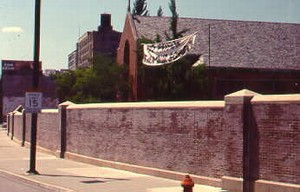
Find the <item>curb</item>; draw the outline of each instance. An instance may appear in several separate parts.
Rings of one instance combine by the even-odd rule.
[[[0,175],[3,177],[14,180],[17,180],[18,182],[22,182],[22,183],[31,185],[36,186],[43,189],[48,190],[52,192],[76,192],[70,189],[53,185],[45,183],[29,178],[25,176],[19,175],[8,171],[2,170],[0,168]]]

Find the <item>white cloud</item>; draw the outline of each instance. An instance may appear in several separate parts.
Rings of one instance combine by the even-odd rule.
[[[20,27],[3,27],[2,30],[3,33],[19,33],[25,31]]]

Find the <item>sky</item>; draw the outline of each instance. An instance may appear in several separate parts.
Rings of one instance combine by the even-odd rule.
[[[122,32],[128,4],[128,0],[41,0],[41,35],[40,58],[44,69],[66,69],[68,61],[68,54],[75,50],[75,46],[78,38],[86,32],[96,30],[100,22],[100,13],[108,13],[112,14],[112,24],[115,30]],[[176,0],[177,7],[177,11],[180,17],[187,17],[211,19],[243,20],[254,21],[280,22],[295,23],[300,24],[300,0]],[[0,0],[0,60],[33,60],[34,19],[35,0]],[[169,6],[170,0],[147,0],[147,7],[151,15],[155,16],[159,7],[162,7],[164,16],[170,16]],[[131,8],[133,3],[136,0],[131,0]]]

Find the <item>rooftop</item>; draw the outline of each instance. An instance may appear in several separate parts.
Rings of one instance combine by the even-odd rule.
[[[218,20],[195,18],[178,18],[178,31],[188,29],[187,35],[197,32],[196,42],[191,54],[204,55],[204,62],[211,67],[229,67],[240,68],[269,69],[300,70],[300,24],[263,22],[251,21]],[[159,35],[161,39],[165,39],[165,33],[170,33],[169,27],[171,17],[146,16],[148,17],[134,16],[134,23],[138,38],[145,38],[153,40]],[[210,53],[210,61],[208,56]]]

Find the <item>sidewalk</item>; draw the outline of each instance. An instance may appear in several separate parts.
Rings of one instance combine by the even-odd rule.
[[[60,191],[69,192],[73,191],[80,192],[143,192],[182,192],[183,190],[178,181],[145,175],[104,167],[99,167],[72,161],[64,159],[60,159],[50,155],[37,152],[37,157],[36,168],[40,175],[29,175],[25,172],[29,169],[29,149],[25,148],[10,140],[5,129],[0,128],[0,174],[8,176],[20,181],[25,182],[42,187],[49,191]],[[221,192],[222,190],[218,188],[200,185],[195,185],[193,192]]]

